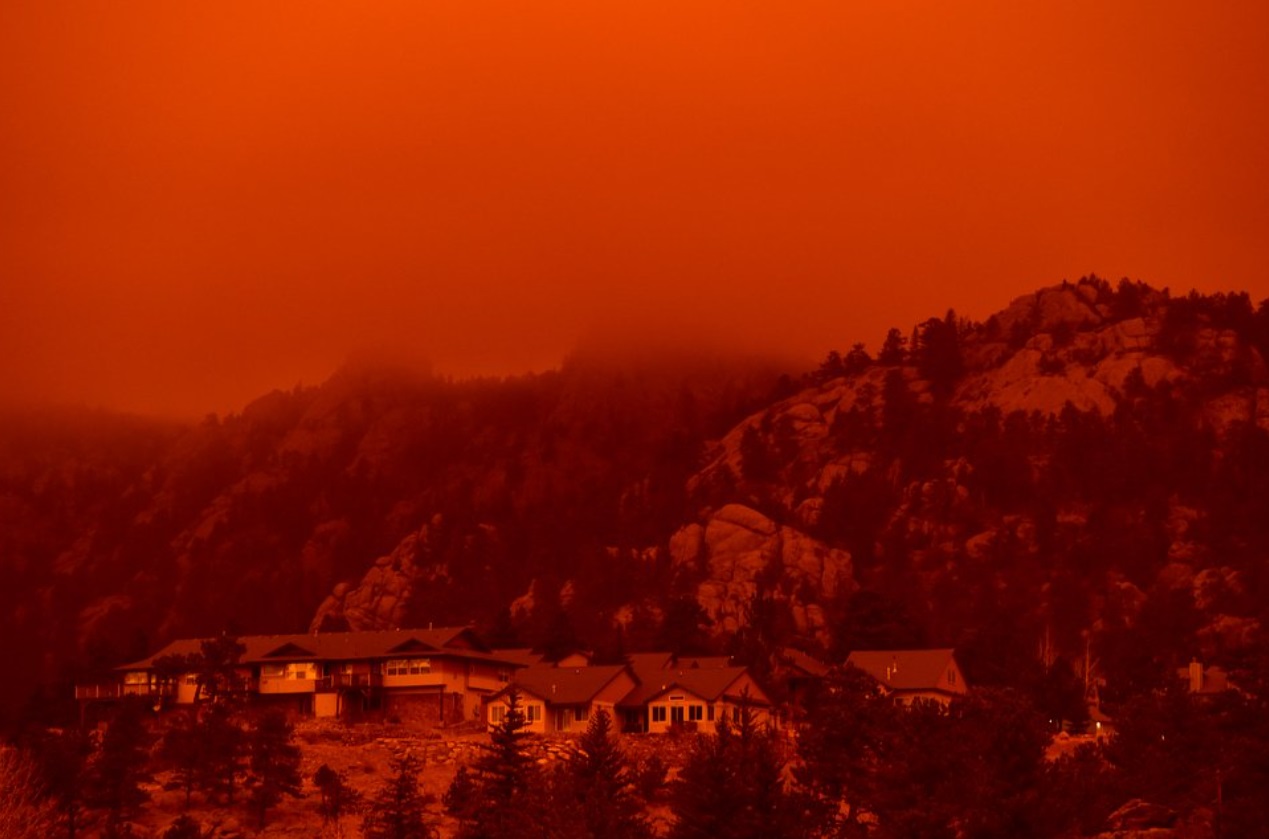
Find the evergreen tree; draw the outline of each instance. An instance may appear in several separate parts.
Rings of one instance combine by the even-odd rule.
[[[586,836],[595,839],[633,839],[650,835],[648,826],[633,792],[632,772],[625,756],[612,738],[612,721],[607,711],[599,710],[590,719],[587,729],[569,763],[571,785],[580,808]]]
[[[185,795],[184,808],[189,809],[193,790],[199,783],[205,771],[206,741],[199,725],[190,716],[183,714],[175,719],[163,736],[160,746],[160,756],[172,767],[175,787],[183,790]]]
[[[459,834],[460,839],[518,839],[540,830],[543,821],[535,817],[535,804],[540,803],[535,794],[535,788],[540,777],[524,746],[526,720],[520,705],[518,693],[513,687],[507,694],[508,706],[502,722],[491,731],[491,742],[484,753],[473,765],[475,785],[473,817]]]
[[[442,798],[442,802],[446,813],[458,821],[460,835],[465,829],[467,824],[473,817],[477,803],[478,789],[472,775],[465,764],[459,766],[449,787]]]
[[[418,778],[422,768],[421,760],[407,753],[392,760],[393,774],[370,803],[362,824],[363,836],[367,839],[430,839],[436,835],[436,829],[428,823],[425,810],[425,800],[419,789]]]
[[[246,648],[237,638],[224,633],[220,637],[202,642],[200,655],[192,658],[190,662],[197,665],[197,688],[196,699],[205,697],[214,702],[222,698],[235,695],[242,683],[237,671],[239,661]]]
[[[72,728],[62,731],[48,733],[38,739],[33,750],[44,788],[55,803],[56,813],[69,839],[76,839],[83,817],[88,764],[93,752],[93,746],[87,732]]]
[[[672,839],[788,839],[812,836],[811,808],[804,796],[787,793],[782,780],[784,764],[774,732],[756,725],[750,708],[744,708],[737,726],[733,727],[726,718],[719,721],[716,735],[700,735],[672,791],[672,806],[677,820],[671,833]]]
[[[313,780],[320,793],[319,810],[324,825],[332,826],[336,836],[342,835],[341,819],[344,814],[358,811],[362,803],[362,797],[357,791],[349,786],[343,773],[331,769],[327,764],[323,764],[314,774]]]
[[[279,711],[268,711],[260,717],[249,736],[249,772],[250,804],[256,814],[260,830],[265,827],[268,810],[279,802],[283,795],[299,796],[301,784],[300,765],[301,753],[293,738],[293,728]]]
[[[146,727],[144,717],[148,710],[145,702],[138,697],[129,697],[120,706],[103,735],[100,748],[88,768],[87,797],[93,805],[107,811],[106,834],[109,838],[120,834],[127,819],[150,796],[140,787],[141,783],[150,779],[147,769],[151,737]]]
[[[232,706],[227,703],[219,703],[207,707],[199,723],[198,729],[202,739],[203,761],[199,784],[215,799],[223,794],[229,804],[233,804],[238,781],[245,768],[246,735],[234,716]]]
[[[906,346],[907,340],[899,329],[891,328],[888,332],[878,357],[878,362],[884,365],[898,365],[904,363],[906,356]]]
[[[162,835],[160,839],[204,839],[204,833],[199,822],[187,814],[183,814],[171,823]]]

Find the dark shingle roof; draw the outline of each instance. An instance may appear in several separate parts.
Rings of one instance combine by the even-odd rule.
[[[240,660],[244,665],[269,661],[299,661],[304,660],[327,661],[378,659],[413,656],[454,656],[500,663],[519,664],[515,659],[503,657],[492,651],[467,627],[442,627],[444,628],[254,636],[242,636],[237,639],[246,649]],[[125,665],[119,669],[133,670],[150,669],[156,659],[173,654],[198,654],[204,639],[182,639],[171,643],[150,657]]]
[[[640,706],[674,688],[680,688],[712,703],[725,696],[729,698],[739,695],[739,691],[730,690],[748,671],[743,667],[678,669],[660,671],[659,677],[644,681],[618,703],[627,707]],[[755,704],[766,704],[765,696],[755,696],[750,699]]]
[[[830,669],[828,665],[812,656],[791,647],[786,647],[781,652],[781,657],[788,666],[802,671],[810,676],[823,677],[827,675]]]
[[[946,690],[943,676],[953,657],[953,649],[941,649],[865,651],[854,651],[847,657],[846,665],[859,668],[887,687],[896,690]]]
[[[540,666],[524,668],[514,675],[514,683],[517,688],[554,704],[587,704],[608,685],[628,669],[622,665],[567,668]]]

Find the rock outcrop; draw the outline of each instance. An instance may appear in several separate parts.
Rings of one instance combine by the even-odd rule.
[[[762,592],[789,606],[798,633],[826,642],[829,633],[821,603],[855,590],[850,553],[826,546],[796,529],[780,525],[755,510],[739,504],[730,504],[713,513],[703,524],[691,524],[679,530],[670,540],[670,553],[675,565],[694,567],[706,577],[697,587],[697,601],[721,632],[733,632],[742,627],[755,596]]]

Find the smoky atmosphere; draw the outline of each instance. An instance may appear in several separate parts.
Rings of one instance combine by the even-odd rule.
[[[187,418],[235,410],[270,388],[320,383],[351,356],[390,357],[459,377],[549,370],[589,336],[620,334],[632,342],[708,343],[808,362],[858,340],[877,349],[886,331],[953,308],[974,320],[1033,288],[1094,273],[1174,290],[1269,292],[1269,111],[1269,11],[1254,2],[1211,8],[1185,3],[800,3],[796,10],[755,3],[641,3],[620,8],[562,3],[459,3],[176,4],[10,3],[0,13],[0,371],[7,401],[68,403]]]
[[[198,3],[12,0],[0,15],[0,839],[1236,839],[1269,837],[1269,82],[1269,4],[1249,2],[646,2],[637,4],[428,0]]]

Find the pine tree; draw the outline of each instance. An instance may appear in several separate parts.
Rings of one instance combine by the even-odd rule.
[[[98,752],[88,768],[88,799],[95,806],[107,810],[106,837],[117,836],[124,828],[125,821],[149,796],[139,785],[150,778],[147,768],[151,738],[144,721],[147,710],[145,703],[134,697],[120,704],[118,711],[107,727]]]
[[[160,756],[170,764],[173,770],[175,786],[185,792],[184,808],[189,808],[193,791],[203,777],[206,755],[206,742],[196,721],[182,714],[164,734],[160,747]]]
[[[262,715],[250,733],[249,744],[249,769],[250,803],[256,814],[260,830],[265,827],[268,810],[279,802],[284,794],[298,797],[301,784],[300,766],[301,754],[293,739],[293,728],[279,711],[270,711]]]
[[[459,824],[459,833],[463,832],[468,822],[473,818],[477,804],[478,789],[475,780],[465,764],[459,766],[451,783],[442,799],[446,813],[457,820]]]
[[[162,835],[160,839],[204,839],[204,833],[200,823],[187,814],[183,814],[171,823]]]
[[[224,794],[228,803],[233,803],[239,777],[244,769],[244,755],[246,747],[245,733],[234,717],[232,706],[224,702],[207,707],[199,723],[199,730],[203,743],[204,757],[199,784],[214,797]]]
[[[632,788],[632,773],[625,756],[613,740],[611,719],[607,711],[599,710],[591,718],[586,731],[569,763],[571,785],[580,808],[586,836],[598,839],[632,839],[649,836],[650,832]]]
[[[430,839],[436,835],[436,829],[427,822],[424,797],[419,790],[418,779],[422,766],[419,759],[407,753],[392,760],[393,775],[380,790],[371,802],[362,824],[363,836],[367,839]]]
[[[459,833],[460,839],[520,839],[541,828],[542,821],[534,818],[535,787],[540,779],[523,743],[526,718],[520,707],[518,692],[512,687],[507,696],[508,708],[502,721],[491,733],[491,742],[484,753],[473,765],[475,785],[473,817]]]
[[[65,828],[67,839],[76,839],[80,827],[85,805],[85,790],[88,764],[93,752],[93,745],[87,733],[78,729],[69,729],[56,733],[50,733],[38,739],[33,751],[44,787],[54,802],[59,820]]]
[[[786,793],[782,779],[784,764],[774,732],[755,723],[751,709],[742,708],[739,724],[734,728],[725,718],[719,721],[716,734],[700,736],[673,789],[672,804],[677,821],[671,833],[673,839],[793,839],[812,835],[810,809],[801,797]]]
[[[336,835],[342,835],[340,820],[344,814],[358,811],[362,803],[362,797],[356,790],[348,786],[345,775],[332,769],[324,763],[314,774],[313,780],[320,793],[319,812],[323,820],[323,824],[333,826]]]

